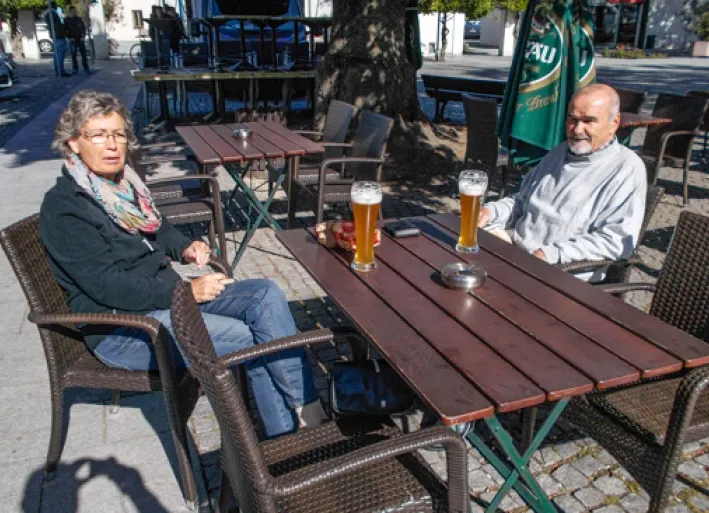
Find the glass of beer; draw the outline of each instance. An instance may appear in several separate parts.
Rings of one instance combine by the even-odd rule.
[[[485,172],[477,170],[464,170],[460,173],[458,185],[459,185],[461,219],[460,236],[455,250],[462,253],[477,253],[479,249],[477,238],[477,223],[481,206],[481,199],[485,194],[488,184],[488,178]]]
[[[380,206],[382,199],[382,191],[379,183],[365,182],[354,182],[351,191],[351,198],[354,215],[356,249],[354,258],[351,264],[352,269],[356,271],[367,271],[375,267],[374,254],[374,243],[376,223],[379,215]]]

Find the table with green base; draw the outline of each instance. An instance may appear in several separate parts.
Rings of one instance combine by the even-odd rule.
[[[325,150],[322,146],[300,135],[273,121],[263,121],[238,124],[214,124],[178,126],[177,131],[194,154],[197,161],[203,166],[222,165],[234,180],[236,184],[227,201],[225,206],[235,208],[246,222],[246,230],[232,263],[232,267],[236,267],[255,232],[264,222],[275,231],[281,230],[280,226],[270,213],[270,207],[278,190],[286,182],[286,194],[289,195],[290,176],[298,171],[300,159],[303,155],[319,154]],[[248,178],[255,164],[265,161],[267,165],[269,189],[267,198],[263,202],[258,198]],[[245,138],[233,136],[234,130],[248,127],[252,134]],[[236,199],[240,196],[246,200],[247,208],[243,208]],[[279,160],[283,165],[279,166]]]
[[[487,233],[480,231],[481,253],[463,256],[454,250],[460,223],[456,215],[436,215],[428,217],[408,219],[422,230],[419,236],[394,239],[383,233],[380,245],[375,248],[376,269],[366,273],[355,273],[349,269],[351,254],[319,245],[310,229],[280,231],[278,238],[382,355],[439,417],[443,424],[454,427],[465,423],[486,424],[493,437],[484,437],[473,428],[464,436],[497,470],[506,480],[486,510],[493,512],[511,490],[516,490],[535,512],[546,513],[557,511],[529,470],[529,459],[548,434],[571,398],[597,390],[607,389],[709,363],[709,346],[698,340]],[[502,416],[546,404],[550,413],[538,427],[532,423],[532,443],[520,452],[500,420]],[[488,276],[484,285],[470,292],[447,289],[440,280],[440,269],[453,262],[471,262],[485,267]]]

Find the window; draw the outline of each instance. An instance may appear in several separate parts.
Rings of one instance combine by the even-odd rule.
[[[135,29],[142,29],[144,25],[143,18],[142,10],[132,10],[131,13],[132,22],[134,30]]]

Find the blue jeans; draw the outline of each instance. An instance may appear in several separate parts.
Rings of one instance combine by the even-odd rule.
[[[67,44],[66,39],[57,39],[54,43],[54,49],[56,56],[54,62],[55,72],[60,75],[65,73],[64,62],[67,52],[68,48]]]
[[[242,281],[231,284],[213,301],[199,306],[216,352],[220,356],[264,342],[296,334],[297,330],[284,294],[273,281],[259,279]],[[317,399],[312,379],[311,370],[303,349],[293,349],[246,362],[247,375],[268,438],[295,431],[298,424],[294,409]],[[157,365],[154,349],[146,333],[141,330],[126,327],[117,329],[101,341],[95,350],[96,356],[108,366],[132,370],[156,370]],[[170,333],[174,350],[176,367],[190,366],[174,340],[169,310],[159,310],[146,314],[161,322]]]

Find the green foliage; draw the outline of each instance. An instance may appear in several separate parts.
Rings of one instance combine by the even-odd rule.
[[[658,58],[666,58],[668,54],[657,52],[647,52],[642,49],[631,47],[627,47],[619,44],[617,48],[613,49],[606,47],[602,50],[602,56],[608,58],[635,59]]]
[[[704,12],[698,14],[698,16],[693,24],[693,28],[696,32],[701,40],[705,41],[709,41],[709,7],[704,9]]]

